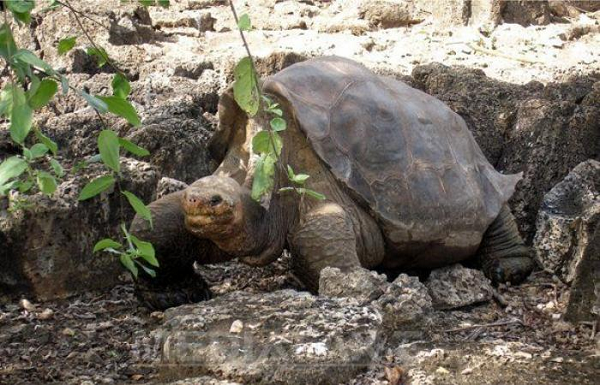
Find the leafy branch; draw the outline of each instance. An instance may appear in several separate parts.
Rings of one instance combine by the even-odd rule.
[[[64,96],[71,90],[82,97],[93,109],[104,127],[98,136],[99,157],[108,172],[88,183],[80,192],[79,201],[90,199],[116,186],[119,192],[121,212],[124,197],[137,214],[152,225],[151,213],[145,204],[134,194],[121,188],[121,177],[120,154],[121,150],[140,156],[147,156],[149,152],[124,138],[120,138],[108,125],[102,116],[107,112],[125,119],[133,126],[139,126],[141,121],[134,107],[127,99],[131,90],[128,79],[110,58],[105,49],[96,44],[84,27],[80,17],[99,23],[75,8],[66,0],[53,0],[47,11],[63,6],[71,12],[83,34],[91,45],[86,51],[88,55],[96,57],[99,66],[110,65],[116,72],[111,82],[113,95],[93,95],[70,86],[67,78],[57,73],[50,65],[28,50],[17,47],[8,18],[9,11],[18,25],[27,24],[31,21],[31,12],[35,5],[35,0],[1,2],[0,7],[4,15],[4,22],[0,27],[0,57],[6,64],[4,72],[8,73],[10,81],[0,93],[0,117],[8,119],[10,136],[13,142],[21,148],[22,154],[10,157],[0,163],[0,196],[7,196],[10,201],[9,208],[14,211],[33,207],[26,196],[38,191],[49,196],[53,195],[58,186],[58,181],[66,174],[64,168],[55,158],[59,152],[57,144],[33,125],[34,111],[48,105],[57,93],[60,85]],[[94,246],[94,252],[105,251],[119,255],[120,260],[134,277],[138,277],[138,267],[153,277],[157,273],[149,266],[158,267],[152,243],[140,240],[127,231],[125,224],[121,222],[124,244],[110,239],[101,240]],[[58,55],[64,55],[76,46],[77,38],[73,36],[59,40],[57,47]],[[169,0],[146,1],[138,0],[144,6],[154,5],[169,6]],[[71,170],[77,172],[81,167],[77,165]],[[26,143],[34,143],[28,148]]]
[[[259,78],[249,46],[244,33],[252,29],[251,21],[247,13],[239,17],[232,0],[230,0],[229,4],[246,52],[247,56],[241,59],[234,69],[234,75],[235,81],[233,86],[234,98],[242,110],[252,117],[263,113],[270,122],[264,130],[257,133],[252,139],[252,151],[260,156],[255,165],[255,171],[252,188],[252,198],[258,201],[264,196],[271,193],[275,185],[275,174],[276,164],[292,185],[278,189],[280,193],[291,191],[298,193],[302,198],[306,195],[319,200],[325,199],[324,195],[304,186],[310,176],[306,174],[296,174],[290,165],[284,165],[281,159],[281,154],[283,147],[283,139],[279,133],[287,130],[287,124],[280,106],[261,92]]]

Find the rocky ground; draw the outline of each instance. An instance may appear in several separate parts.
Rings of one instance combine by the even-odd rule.
[[[519,287],[501,287],[493,301],[454,310],[437,311],[429,316],[429,331],[408,343],[389,344],[379,356],[374,358],[366,372],[347,382],[351,384],[517,384],[528,383],[551,384],[594,384],[600,367],[600,338],[593,323],[568,323],[560,319],[566,305],[567,286],[545,272],[538,272]],[[136,304],[130,283],[107,291],[86,293],[65,301],[34,303],[23,300],[0,306],[0,384],[16,384],[62,383],[67,384],[114,384],[163,383],[159,374],[163,369],[153,352],[155,348],[149,336],[163,321],[165,313],[150,313]],[[236,263],[203,267],[201,272],[219,297],[232,293],[272,293],[280,289],[299,289],[288,273],[288,261],[285,257],[267,268],[252,268]],[[210,384],[209,379],[195,379],[189,384]]]
[[[511,204],[524,234],[540,250],[552,251],[552,271],[538,271],[522,285],[483,291],[482,303],[446,310],[430,309],[412,337],[390,334],[386,319],[368,318],[371,329],[386,335],[383,347],[378,337],[370,340],[378,354],[341,382],[352,384],[449,384],[595,383],[600,371],[600,341],[596,321],[566,321],[572,287],[578,286],[574,272],[596,267],[600,205],[594,159],[600,160],[600,14],[594,4],[573,2],[515,12],[514,1],[500,14],[485,15],[474,8],[464,15],[442,12],[429,1],[259,1],[236,1],[239,13],[249,12],[255,29],[247,37],[262,76],[309,57],[332,54],[354,58],[380,74],[396,77],[443,100],[464,118],[491,163],[504,172],[525,172]],[[0,384],[96,384],[161,383],[184,375],[169,369],[157,351],[164,342],[157,333],[168,325],[182,327],[187,310],[151,314],[138,306],[132,295],[132,284],[115,260],[91,254],[92,240],[117,232],[120,219],[130,220],[132,212],[118,213],[118,198],[112,193],[82,205],[75,199],[82,185],[99,171],[93,167],[82,173],[70,174],[57,193],[58,204],[37,196],[38,210],[15,218],[7,215],[5,202],[0,201],[0,262],[0,290],[28,272],[28,294],[2,296],[0,303]],[[115,120],[115,130],[151,150],[150,158],[127,160],[126,185],[146,200],[154,199],[157,182],[165,176],[189,183],[212,169],[205,143],[214,129],[218,96],[231,81],[233,64],[245,54],[227,5],[221,0],[173,0],[170,9],[138,7],[113,0],[99,2],[71,1],[72,5],[103,25],[82,17],[82,24],[132,81],[132,99],[142,118],[142,126],[135,130]],[[30,29],[21,29],[18,40],[68,76],[72,85],[100,94],[108,92],[112,69],[98,69],[83,50],[88,46],[72,15],[62,9],[36,16]],[[354,309],[352,314],[379,312],[362,303],[318,302],[279,289],[301,289],[290,275],[286,256],[268,268],[251,268],[238,263],[198,267],[218,298],[211,304],[228,314],[220,298],[229,298],[231,303],[287,299],[307,308],[306,317],[321,306],[336,314],[336,306]],[[95,135],[102,126],[83,101],[71,94],[60,97],[37,117],[40,128],[59,143],[66,168],[95,153]],[[207,376],[190,380],[188,384],[214,384],[251,378],[257,372],[231,366],[229,374],[208,364]],[[207,328],[236,335],[248,323],[227,315],[222,322]],[[65,57],[55,53],[59,38],[78,35],[77,47]],[[570,176],[549,198],[544,196],[579,164],[587,160],[586,174]],[[0,129],[0,159],[17,151]],[[320,357],[320,345],[304,345],[302,352]],[[562,206],[537,213],[542,205],[559,200]],[[571,207],[573,189],[582,203]],[[197,324],[211,319],[207,315],[194,316]],[[72,294],[67,300],[37,301]],[[339,360],[330,373],[342,373]],[[473,287],[465,291],[474,298]],[[335,354],[348,347],[341,344]]]

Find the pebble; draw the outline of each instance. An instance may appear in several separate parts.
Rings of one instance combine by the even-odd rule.
[[[54,314],[54,313],[52,309],[47,308],[42,311],[42,312],[37,314],[36,317],[37,319],[42,320],[47,320],[52,318]]]
[[[159,311],[155,311],[150,314],[151,317],[157,320],[162,320],[164,317],[164,313]]]
[[[25,310],[31,312],[35,311],[36,309],[35,305],[30,302],[29,300],[25,299],[21,299],[19,303],[20,307]]]
[[[449,374],[450,372],[448,370],[443,367],[438,367],[435,372],[438,374],[445,375]]]
[[[529,359],[533,358],[533,355],[530,353],[519,351],[514,353],[514,356],[517,357],[525,359]]]
[[[233,333],[238,334],[242,332],[244,325],[242,321],[240,320],[235,320],[231,325],[230,329],[230,333]]]

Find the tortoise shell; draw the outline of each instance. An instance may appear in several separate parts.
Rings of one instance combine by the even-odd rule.
[[[289,105],[299,128],[305,135],[317,154],[341,183],[347,186],[353,196],[364,204],[379,222],[386,237],[393,244],[419,243],[461,247],[478,245],[485,231],[514,192],[515,186],[521,175],[501,175],[487,160],[471,134],[464,120],[439,100],[394,79],[378,76],[356,62],[338,57],[321,57],[290,66],[265,81],[263,89]]]

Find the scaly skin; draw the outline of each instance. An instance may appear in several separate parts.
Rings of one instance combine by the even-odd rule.
[[[167,195],[149,205],[150,210],[153,218],[154,228],[150,227],[148,221],[136,216],[130,228],[131,233],[141,239],[153,243],[160,266],[155,269],[158,277],[152,278],[144,273],[140,274],[137,280],[135,293],[141,303],[153,310],[160,310],[170,307],[192,302],[197,302],[210,298],[210,291],[204,280],[194,272],[193,265],[194,261],[200,260],[204,263],[215,263],[232,259],[208,240],[196,237],[185,229],[184,222],[184,214],[181,204],[183,191]]]
[[[211,142],[211,147],[219,157],[220,165],[213,175],[198,180],[182,192],[169,195],[151,204],[155,228],[150,230],[142,220],[136,219],[132,225],[132,232],[155,245],[160,266],[156,280],[141,278],[136,290],[142,301],[154,308],[164,308],[208,298],[206,286],[193,275],[193,261],[203,264],[229,260],[236,257],[252,265],[264,265],[278,258],[286,247],[291,250],[295,274],[313,291],[317,290],[320,271],[326,266],[337,267],[343,270],[359,267],[374,268],[395,260],[403,260],[389,243],[380,223],[369,209],[348,193],[349,189],[335,178],[330,167],[321,160],[296,124],[293,109],[285,100],[271,96],[284,109],[284,116],[289,117],[287,130],[280,133],[285,143],[280,157],[281,163],[291,165],[293,169],[310,175],[308,187],[324,194],[328,199],[322,202],[306,197],[302,199],[296,194],[278,194],[279,187],[290,184],[278,169],[273,193],[265,207],[251,199],[249,190],[253,176],[253,158],[249,156],[253,134],[269,125],[267,118],[258,116],[248,120],[234,103],[231,95],[227,92],[221,99],[219,110],[220,125]],[[506,207],[492,224],[481,243],[478,255],[486,274],[495,281],[519,282],[528,275],[533,265],[527,249],[523,244],[509,211]],[[424,255],[423,262],[426,266],[432,255]],[[445,261],[443,252],[439,262]],[[473,253],[478,245],[472,245]]]

